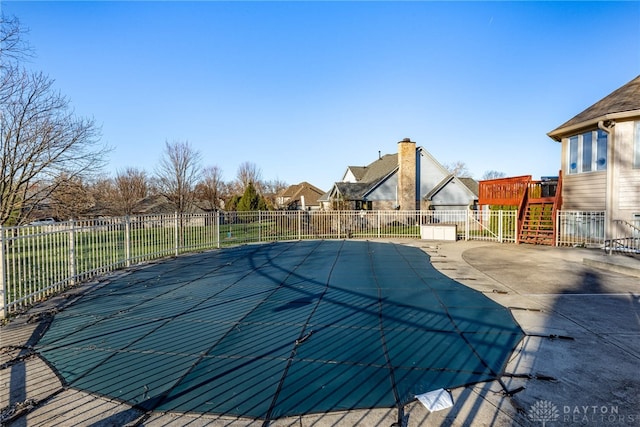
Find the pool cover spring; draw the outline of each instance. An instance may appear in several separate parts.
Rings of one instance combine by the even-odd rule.
[[[300,241],[244,246],[175,258],[114,277],[109,283],[90,292],[55,316],[51,326],[36,347],[70,387],[116,398],[146,410],[223,414],[269,420],[287,416],[376,407],[398,407],[412,401],[416,395],[440,388],[448,389],[498,378],[510,354],[523,335],[507,308],[437,272],[423,250],[403,245],[365,241]]]

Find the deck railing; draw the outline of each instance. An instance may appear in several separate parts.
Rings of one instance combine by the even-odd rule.
[[[604,243],[604,247],[607,252],[610,253],[640,254],[640,220],[632,222],[621,220],[612,220],[612,229],[610,232],[611,236]]]
[[[286,211],[264,212],[225,212],[206,214],[136,216],[65,222],[38,226],[0,227],[0,299],[2,303],[1,318],[20,311],[52,295],[60,292],[76,284],[116,270],[166,257],[248,243],[311,239],[355,239],[396,238],[419,239],[422,225],[455,225],[457,239],[503,242],[516,242],[517,211],[485,210],[455,210],[435,211],[338,211],[320,212]],[[604,244],[604,213],[588,213],[569,212],[559,214],[559,244],[566,245]]]
[[[533,180],[530,175],[479,181],[479,195],[478,204],[482,206],[521,206],[523,199],[533,200],[537,202],[553,202],[559,189],[559,180]]]
[[[479,193],[478,204],[482,206],[518,206],[528,188],[530,182],[532,177],[529,175],[522,176],[479,181]]]
[[[518,235],[523,228],[528,205],[541,204],[553,204],[552,213],[557,212],[561,206],[561,195],[562,177],[560,172],[558,178],[552,178],[544,180],[534,181],[530,175],[481,181],[479,183],[479,198],[478,203],[481,208],[485,206],[496,206],[501,207],[510,206],[515,207],[519,213],[517,227]],[[552,241],[556,241],[557,237],[557,228],[555,222],[555,215],[552,215],[552,225],[554,232]]]

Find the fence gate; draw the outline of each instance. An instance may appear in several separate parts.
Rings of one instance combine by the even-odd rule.
[[[467,218],[467,222],[465,225],[465,240],[481,240],[496,241],[501,243],[506,242],[515,242],[517,230],[517,211],[502,211],[483,210],[479,211],[469,211]]]

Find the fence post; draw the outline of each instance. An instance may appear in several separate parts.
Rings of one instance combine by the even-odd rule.
[[[8,316],[7,303],[8,298],[7,295],[7,283],[5,275],[5,232],[4,227],[0,224],[0,300],[2,304],[2,309],[0,312],[0,319],[4,319]]]
[[[179,221],[178,212],[176,211],[174,215],[174,232],[175,252],[175,253],[176,258],[179,254]]]
[[[220,212],[218,209],[216,212],[216,222],[217,248],[220,249],[221,243],[220,245],[221,240],[220,233]]]
[[[497,212],[499,213],[498,220],[498,241],[499,243],[503,243],[503,211],[502,209]]]
[[[262,241],[261,237],[262,233],[262,212],[260,209],[258,212],[258,243],[260,243]]]
[[[469,239],[470,219],[470,217],[473,213],[473,211],[468,209],[467,212],[467,214],[465,218],[465,241],[468,241]]]
[[[381,238],[381,212],[379,209],[377,212],[377,224],[378,238]]]
[[[71,219],[69,222],[70,226],[69,231],[69,271],[70,285],[74,285],[76,281],[77,271],[77,263],[75,239],[75,220]]]
[[[124,238],[125,250],[125,263],[126,267],[130,267],[131,263],[131,240],[130,236],[131,234],[130,219],[129,215],[125,215],[125,234]]]
[[[301,215],[302,211],[298,210],[297,212],[298,234],[298,240],[302,240],[302,219]]]
[[[604,224],[603,226],[604,230],[604,235],[603,233],[604,241],[604,247],[606,248],[607,237],[609,236],[609,247],[608,254],[611,255],[613,254],[613,244],[614,246],[613,236],[611,232],[612,225],[609,225],[607,219],[607,212],[605,211],[603,216]]]
[[[514,232],[515,239],[515,243],[518,244],[520,243],[519,228],[520,209],[519,208],[514,211],[516,212],[515,215],[516,215],[515,220],[514,220],[516,224],[515,227],[515,234]]]

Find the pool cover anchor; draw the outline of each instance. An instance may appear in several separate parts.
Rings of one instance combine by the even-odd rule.
[[[409,418],[409,414],[403,415],[405,414],[401,413],[399,415],[399,421],[392,424],[391,427],[408,427]]]
[[[312,330],[305,335],[301,338],[295,340],[295,345],[296,347],[303,343],[304,342],[309,338],[311,337],[311,335],[315,332]]]

